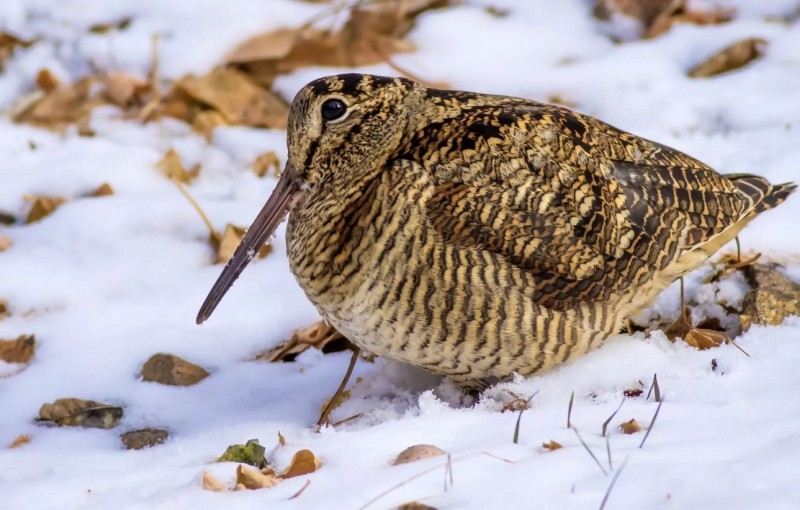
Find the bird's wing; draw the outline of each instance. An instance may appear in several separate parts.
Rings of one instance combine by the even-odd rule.
[[[585,301],[603,300],[615,292],[644,283],[683,252],[708,241],[736,222],[747,208],[746,198],[732,183],[703,164],[675,150],[625,133],[597,120],[564,109],[541,106],[528,112],[518,111],[498,117],[480,117],[481,122],[493,123],[491,129],[470,128],[472,132],[491,132],[492,136],[475,144],[485,143],[492,155],[481,172],[475,172],[474,162],[464,172],[441,171],[433,194],[426,204],[428,221],[448,243],[489,251],[532,276],[535,288],[532,298],[542,306],[563,310]]]

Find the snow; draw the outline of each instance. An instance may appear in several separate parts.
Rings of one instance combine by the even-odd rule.
[[[282,226],[272,255],[251,265],[206,324],[196,327],[193,316],[222,267],[213,264],[204,224],[180,192],[152,166],[173,146],[187,164],[202,163],[201,175],[187,188],[220,230],[226,223],[249,224],[277,181],[256,178],[248,168],[255,155],[271,150],[284,157],[285,132],[239,128],[218,128],[210,144],[175,120],[142,126],[105,107],[93,115],[94,138],[55,134],[0,120],[0,209],[23,215],[26,194],[58,195],[71,199],[48,218],[31,225],[0,228],[14,245],[0,255],[0,298],[8,301],[13,315],[0,321],[1,339],[34,332],[39,347],[29,367],[0,363],[0,508],[360,508],[392,487],[407,481],[367,507],[386,508],[417,499],[438,508],[597,508],[610,482],[566,426],[567,403],[574,390],[573,424],[608,471],[602,424],[620,403],[623,390],[649,385],[656,372],[665,401],[643,449],[642,434],[623,435],[616,425],[631,418],[649,427],[658,404],[641,396],[627,400],[609,427],[614,470],[628,459],[606,508],[798,508],[800,437],[800,318],[775,327],[754,327],[736,340],[750,358],[729,344],[708,352],[669,342],[663,335],[621,335],[594,352],[548,374],[495,387],[471,408],[456,389],[431,375],[385,360],[357,364],[353,397],[333,413],[336,421],[363,412],[363,416],[335,429],[313,430],[321,405],[337,387],[350,355],[306,352],[293,364],[274,364],[246,361],[318,317],[288,271]],[[492,0],[426,13],[409,36],[419,51],[394,57],[398,64],[431,81],[445,81],[454,87],[547,100],[552,94],[569,99],[578,110],[685,151],[726,172],[756,172],[778,182],[798,179],[800,163],[799,23],[784,24],[768,19],[791,14],[798,6],[790,0],[704,2],[738,7],[740,14],[732,23],[716,26],[679,26],[655,40],[613,44],[582,0]],[[149,68],[152,33],[160,34],[160,73],[167,78],[208,71],[241,39],[280,26],[301,24],[326,6],[285,0],[170,1],[4,0],[0,5],[0,28],[28,36],[47,34],[45,41],[17,53],[0,76],[0,109],[28,90],[41,66],[64,78],[80,77],[93,64],[144,76]],[[320,471],[261,491],[214,493],[199,488],[204,469],[230,485],[235,466],[211,463],[227,446],[258,437],[281,469],[298,449],[309,448],[324,462]],[[783,263],[789,276],[800,279],[800,240],[793,220],[800,215],[800,199],[796,197],[752,223],[741,236],[744,249]],[[41,405],[66,396],[124,405],[124,422],[115,430],[52,428],[32,423]],[[729,43],[753,35],[769,41],[766,56],[739,72],[704,80],[687,79],[686,70]],[[156,352],[170,352],[207,368],[212,374],[195,386],[177,389],[138,380],[142,363]],[[746,287],[740,277],[704,284],[710,265],[687,277],[687,295],[698,304],[694,315],[726,317],[717,300],[738,307]],[[453,485],[446,484],[443,458],[396,466],[389,463],[405,447],[421,443],[434,444],[452,454]],[[119,432],[148,426],[167,428],[172,434],[166,444],[139,452],[122,449]],[[279,79],[275,87],[289,98],[308,80],[340,69],[305,69]],[[511,443],[517,413],[498,411],[510,398],[507,389],[526,399],[537,392],[522,418],[519,444]],[[673,285],[644,316],[677,317],[678,287]],[[129,30],[111,36],[86,33],[88,25],[133,17]],[[83,196],[108,181],[116,194],[99,199]],[[21,434],[31,435],[31,443],[12,450],[3,448]],[[483,4],[510,10],[507,17],[490,16]],[[540,445],[554,439],[565,447],[547,452]],[[288,500],[308,479],[312,482],[299,498]],[[365,71],[392,74],[388,66],[373,66]],[[278,430],[289,443],[277,448]]]

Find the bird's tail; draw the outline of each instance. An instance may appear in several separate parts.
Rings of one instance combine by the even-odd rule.
[[[773,185],[767,180],[760,176],[748,174],[727,174],[723,176],[734,183],[737,189],[751,201],[751,207],[747,208],[748,212],[744,215],[751,218],[760,213],[773,208],[779,205],[787,199],[798,187],[795,183],[785,183]]]

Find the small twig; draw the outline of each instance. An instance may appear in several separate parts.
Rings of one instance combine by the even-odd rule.
[[[200,215],[202,220],[205,224],[208,229],[211,236],[218,235],[212,224],[210,220],[200,206],[188,192],[185,188],[181,182],[174,178],[170,179],[176,186],[179,190],[187,199]]]
[[[498,456],[488,452],[484,451],[480,454],[488,456],[501,461],[511,464],[515,464],[517,462],[512,460],[511,460],[501,457]]]
[[[608,418],[603,424],[602,426],[601,435],[605,437],[607,431],[607,427],[610,422],[619,411],[625,402],[625,398],[623,396],[623,399],[619,405],[616,409]]]
[[[741,263],[741,250],[740,241],[738,236],[735,236],[735,240],[737,251],[737,263]]]
[[[659,404],[655,412],[650,424],[644,437],[639,447],[641,449],[642,449],[653,428],[660,410],[663,403],[663,398],[659,403]]]
[[[311,481],[310,479],[306,479],[306,480],[303,486],[293,495],[289,498],[287,499],[292,500],[300,496],[309,485],[310,485]]]
[[[359,418],[363,416],[363,413],[359,413],[357,414],[331,424],[330,426],[334,428]]]
[[[156,32],[152,36],[151,70],[148,74],[148,80],[153,90],[156,91],[158,90],[157,84],[158,76],[158,67],[159,57],[158,48],[159,36]]]
[[[581,437],[578,431],[574,426],[572,428],[578,438],[580,442],[592,458],[596,463],[603,473],[603,474],[607,476],[607,472],[606,471],[598,459]]]
[[[610,447],[610,436],[605,436],[606,438],[606,445],[607,455],[608,461],[609,471],[613,471],[612,455]]]
[[[518,444],[519,435],[521,420],[522,415],[529,406],[523,406],[520,410],[517,419],[513,437],[513,443]],[[529,404],[539,391],[538,390],[532,394],[525,402]]]
[[[574,398],[574,390],[571,394],[568,406],[567,424],[567,428],[571,428],[571,414],[573,406]]]
[[[354,346],[354,350],[346,373],[337,390],[331,398],[319,418],[318,423],[318,432],[324,425],[328,424],[328,419],[330,414],[335,407],[341,395],[344,391],[351,376],[359,355],[360,351],[359,347]]]
[[[651,393],[655,390],[655,401],[660,403],[661,399],[661,394],[659,385],[657,379],[657,374],[654,374],[653,381],[646,397],[646,400],[649,400]]]
[[[738,349],[739,350],[748,357],[750,357],[749,353],[737,344],[732,338],[728,338],[728,342]]]
[[[606,492],[599,508],[599,510],[604,510],[606,504],[609,498],[610,494],[627,463],[630,457],[631,456],[627,456],[623,462],[612,478],[612,479]]]
[[[445,465],[444,491],[444,492],[448,492],[448,488],[452,486],[454,482],[453,483],[452,461],[450,452],[447,455],[447,461]],[[448,485],[448,479],[449,481],[449,487]]]

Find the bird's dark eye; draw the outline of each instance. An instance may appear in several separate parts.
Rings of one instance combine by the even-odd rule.
[[[324,119],[330,121],[335,120],[343,116],[346,111],[346,106],[344,102],[338,99],[329,99],[323,103],[322,108],[322,115]]]

